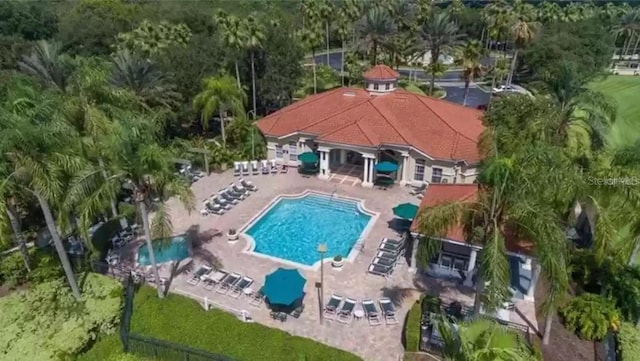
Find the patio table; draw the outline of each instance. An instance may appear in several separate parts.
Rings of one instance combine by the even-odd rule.
[[[248,296],[252,294],[254,293],[252,292],[254,292],[252,288],[248,287],[244,289],[243,290],[244,295]]]
[[[359,320],[360,319],[364,317],[364,310],[360,309],[356,309],[353,314],[354,314],[354,317]]]

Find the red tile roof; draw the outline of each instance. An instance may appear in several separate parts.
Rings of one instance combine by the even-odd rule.
[[[430,184],[424,194],[418,215],[424,208],[436,206],[448,202],[473,202],[477,200],[479,188],[477,184]],[[507,230],[505,231],[506,245],[507,250],[511,252],[532,255],[534,252],[533,242],[519,238],[514,233]],[[453,227],[441,235],[434,235],[446,239],[463,243],[467,243],[462,225],[458,225]],[[419,214],[411,226],[411,231],[415,233],[420,233],[419,226]]]
[[[373,67],[367,71],[363,74],[364,79],[373,80],[387,80],[398,79],[400,76],[400,74],[391,68],[385,65],[377,65]]]
[[[363,89],[357,88],[340,88],[308,97],[267,116],[258,121],[257,127],[267,136],[280,137],[295,133],[314,135],[319,141],[375,148],[382,145],[402,145],[414,148],[435,159],[448,160],[463,160],[473,164],[481,160],[477,147],[478,138],[484,129],[481,120],[482,112],[446,101],[410,93],[400,89],[385,95],[373,96]]]

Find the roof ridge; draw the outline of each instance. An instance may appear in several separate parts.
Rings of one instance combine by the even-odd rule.
[[[419,97],[420,102],[424,105],[436,115],[439,119],[459,136],[461,136],[470,140],[477,144],[477,142],[463,134],[457,129],[454,127],[448,122],[439,114],[431,108],[428,104],[424,102],[424,98],[438,102],[449,103],[449,102],[442,99],[430,97],[428,96],[418,96],[419,95],[413,93],[412,95],[416,96],[418,99]],[[457,137],[456,139],[456,146],[457,144]],[[466,108],[466,106],[462,107]]]
[[[360,120],[361,120],[365,117],[363,116],[353,123],[360,129],[362,133],[372,145],[374,145],[378,146],[380,144],[379,140],[378,142],[373,142],[371,138],[369,137],[365,131],[360,125]]]
[[[457,131],[455,134],[456,134],[453,145],[452,146],[451,153],[451,157],[452,159],[456,159],[456,156],[455,158],[457,148],[459,141],[460,135]]]
[[[358,119],[353,121],[345,123],[345,124],[338,127],[326,133],[320,134],[320,137],[324,137],[335,133],[348,127],[353,125],[357,123],[358,120],[362,118],[360,118]]]
[[[395,121],[394,122],[390,122],[388,118],[383,114],[373,102],[375,98],[371,98],[369,101],[374,109],[394,130],[404,141],[407,145],[412,146],[412,143],[407,140],[403,133],[398,130],[396,126]]]
[[[357,103],[350,107],[347,107],[337,112],[332,113],[320,119],[315,122],[311,123],[304,127],[299,129],[299,130],[303,130],[309,128],[326,120],[330,118],[344,113],[369,101],[371,99],[364,99],[364,101],[360,102]],[[330,134],[334,132],[329,133]]]

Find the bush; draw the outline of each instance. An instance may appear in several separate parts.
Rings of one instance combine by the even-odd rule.
[[[170,294],[164,299],[158,299],[156,289],[144,286],[138,292],[134,300],[134,309],[131,327],[132,332],[151,337],[168,341],[218,354],[222,354],[238,361],[271,361],[299,361],[303,356],[308,361],[354,361],[362,359],[354,355],[305,338],[293,336],[285,332],[255,323],[243,323],[234,315],[218,310],[205,311],[196,301],[182,296]]]
[[[406,317],[404,328],[405,342],[405,352],[415,352],[419,351],[420,335],[421,330],[422,308],[421,299],[416,301],[416,302],[409,311]]]
[[[124,353],[119,336],[115,335],[100,335],[100,336],[91,348],[86,352],[79,355],[75,361],[151,361],[136,355]]]
[[[24,263],[20,252],[13,252],[0,259],[0,278],[10,287],[14,287],[18,285],[22,284],[26,282],[28,273]]]
[[[10,254],[6,257],[0,260],[0,278],[4,279],[7,284],[12,287],[29,282],[40,283],[62,278],[63,271],[56,255],[51,254],[50,250],[41,250],[33,248],[28,251],[30,259],[30,266],[32,270],[29,274],[24,265],[21,253],[17,251]]]
[[[623,322],[617,334],[618,353],[619,352],[621,361],[640,361],[640,331],[631,323]]]
[[[599,340],[606,336],[607,333],[610,329],[617,330],[620,322],[620,318],[619,313],[612,301],[604,297],[595,294],[585,293],[571,300],[567,305],[560,309],[560,314],[564,322],[566,328],[572,332],[576,332],[578,336],[586,340]]]
[[[113,333],[118,323],[122,301],[122,286],[111,278],[89,273],[82,284],[83,299],[79,302],[74,299],[64,281],[58,280],[43,283],[23,292],[17,292],[0,299],[0,324],[4,325],[0,331],[0,347],[2,359],[17,361],[55,361],[72,357],[89,344],[100,333]]]

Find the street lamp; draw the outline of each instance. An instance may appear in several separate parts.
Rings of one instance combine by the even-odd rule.
[[[253,119],[251,130],[251,139],[252,155],[252,159],[255,159],[255,150],[254,131],[256,114],[255,110],[249,110],[246,114],[246,118],[249,119],[249,114],[253,114],[253,116],[252,121]]]
[[[324,294],[323,290],[324,286],[323,265],[324,255],[327,251],[327,246],[325,243],[321,243],[319,244],[318,245],[317,250],[320,254],[320,263],[321,261],[320,268],[320,293],[319,302],[320,312],[320,316],[319,320],[321,325],[323,322],[323,302]]]

